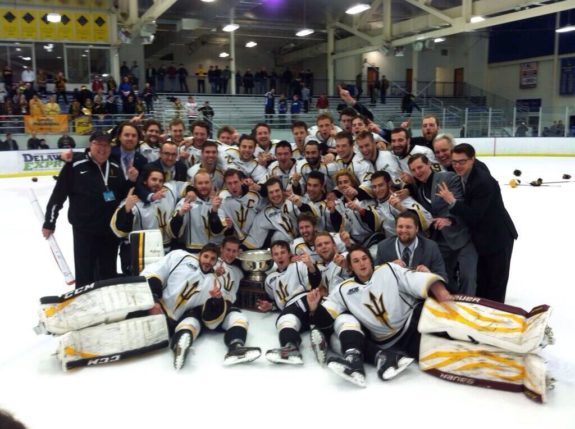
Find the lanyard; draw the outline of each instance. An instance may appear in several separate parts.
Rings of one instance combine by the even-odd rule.
[[[108,189],[108,184],[109,170],[110,166],[109,161],[106,161],[106,166],[105,175],[102,171],[102,169],[100,165],[96,163],[96,164],[98,167],[102,178],[106,189]]]

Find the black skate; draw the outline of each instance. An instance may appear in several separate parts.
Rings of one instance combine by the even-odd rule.
[[[251,362],[257,359],[261,356],[261,349],[257,347],[252,347],[239,346],[232,348],[226,353],[224,360],[224,365],[227,366],[243,363]]]
[[[325,366],[327,362],[327,355],[328,345],[325,337],[323,333],[318,329],[313,328],[310,333],[310,338],[312,349],[318,362],[321,366]]]
[[[302,365],[303,361],[302,355],[298,348],[294,345],[289,344],[284,347],[268,350],[265,355],[267,359],[271,362],[279,364]]]
[[[348,381],[360,387],[366,387],[365,373],[363,364],[363,360],[359,352],[354,352],[350,353],[346,353],[344,358],[338,356],[328,359],[327,367],[339,376]]]
[[[174,368],[179,371],[184,365],[189,351],[191,347],[193,336],[192,338],[192,333],[188,330],[184,330],[176,333],[174,338],[172,347],[174,352]]]
[[[386,381],[393,379],[407,368],[414,360],[414,359],[402,354],[390,351],[382,351],[378,353],[376,360],[377,374],[381,380]]]

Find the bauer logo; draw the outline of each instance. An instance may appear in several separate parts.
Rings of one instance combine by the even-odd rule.
[[[88,360],[87,366],[92,366],[96,365],[105,364],[118,361],[121,359],[121,355],[117,354],[119,355],[116,355],[98,358]]]
[[[26,153],[21,153],[23,165],[22,170],[25,171],[34,171],[53,170],[57,170],[61,168],[63,162],[60,158],[60,153],[56,152],[41,153],[33,152]]]

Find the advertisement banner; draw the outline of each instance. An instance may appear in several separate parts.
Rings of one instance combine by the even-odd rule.
[[[18,153],[19,161],[20,171],[25,172],[36,172],[58,170],[62,167],[63,163],[60,157],[61,151],[59,150],[36,150],[34,151],[22,151]]]
[[[525,63],[520,63],[520,89],[524,89],[535,88],[537,87],[538,71],[538,62],[529,62]]]
[[[68,131],[68,115],[33,116],[25,115],[24,117],[25,129],[26,133],[31,134],[31,133],[44,134],[61,134]]]

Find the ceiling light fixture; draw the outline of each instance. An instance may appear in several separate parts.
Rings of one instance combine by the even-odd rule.
[[[227,32],[231,32],[235,31],[241,27],[237,24],[229,24],[223,27],[223,31]]]
[[[225,52],[221,52],[219,55],[220,58],[225,58],[229,57],[229,53]]]
[[[253,48],[253,47],[257,46],[257,42],[253,41],[250,41],[245,44],[245,47],[249,48]]]
[[[439,37],[441,38],[435,38],[434,41],[436,43],[440,43],[445,42],[446,39],[444,38]]]
[[[472,16],[470,19],[470,23],[474,23],[472,24],[479,23],[485,21],[485,18],[482,16]]]
[[[214,0],[200,0],[203,2],[208,3],[212,3],[216,1]]]
[[[296,36],[301,37],[305,37],[310,35],[314,33],[315,32],[313,29],[309,28],[305,28],[300,30],[296,33]]]
[[[48,13],[46,17],[47,21],[51,23],[60,23],[61,21],[61,15],[57,13]]]
[[[575,31],[575,25],[567,25],[569,26],[565,26],[560,28],[555,29],[556,33],[565,33],[573,31]]]
[[[345,14],[354,15],[359,14],[365,11],[370,9],[372,7],[368,4],[364,3],[357,3],[346,10]]]

